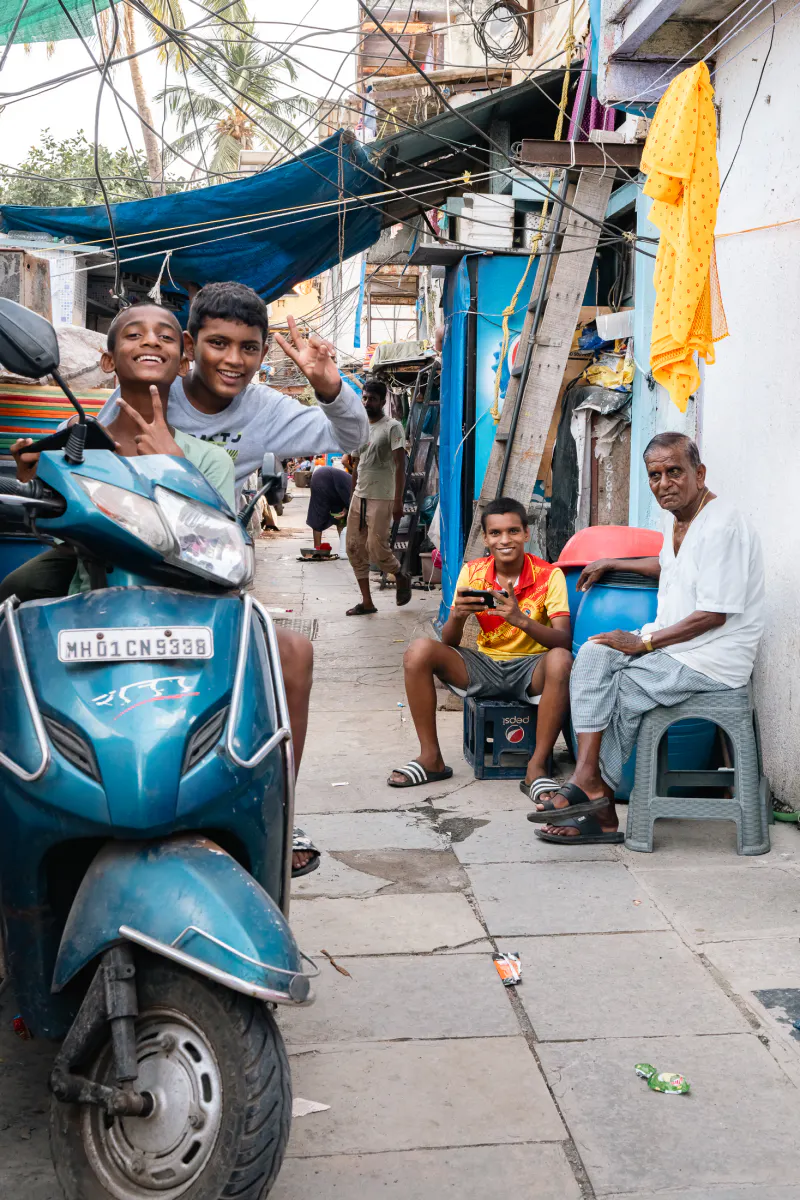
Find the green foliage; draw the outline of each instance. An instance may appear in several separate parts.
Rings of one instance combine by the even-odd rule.
[[[5,204],[44,206],[75,206],[101,204],[104,200],[94,172],[94,148],[82,130],[72,137],[57,141],[47,128],[43,132],[40,144],[31,148],[26,158],[18,167],[0,166],[0,201]],[[99,150],[100,170],[112,202],[147,198],[152,194],[147,179],[147,160],[143,153],[137,152],[135,156],[126,148],[112,151],[102,145]],[[167,191],[182,190],[181,182],[167,183]]]
[[[187,68],[186,82],[169,86],[156,97],[157,103],[166,100],[171,113],[176,117],[180,133],[173,144],[182,153],[200,151],[209,171],[224,177],[238,172],[239,154],[242,149],[279,148],[281,144],[295,146],[303,140],[298,128],[314,110],[314,105],[306,96],[285,90],[285,85],[294,81],[296,73],[289,59],[277,59],[268,49],[251,39],[255,32],[254,19],[244,10],[237,15],[237,27],[220,24],[215,31],[215,42],[208,45],[208,53]]]

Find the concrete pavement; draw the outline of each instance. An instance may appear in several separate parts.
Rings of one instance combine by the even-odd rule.
[[[411,605],[396,610],[393,592],[375,593],[379,615],[360,619],[343,617],[358,595],[347,563],[299,564],[272,543],[263,554],[264,587],[280,586],[302,604],[301,616],[319,618],[312,717],[298,792],[298,820],[327,852],[320,870],[297,885],[291,918],[301,944],[322,965],[315,1007],[283,1017],[297,1095],[332,1106],[296,1122],[275,1200],[345,1197],[363,1200],[467,1199],[505,1193],[557,1200],[596,1196],[635,1200],[800,1200],[800,1153],[792,1129],[800,1110],[798,1035],[790,1021],[800,1015],[800,837],[793,827],[775,825],[772,854],[755,860],[736,856],[733,825],[661,821],[653,856],[603,846],[570,850],[537,842],[516,782],[476,781],[462,757],[461,713],[439,712],[445,756],[456,772],[449,782],[398,792],[385,784],[390,769],[416,755],[417,746],[405,704],[400,660],[407,642],[426,633],[440,596],[415,592]],[[686,1074],[694,1088],[688,1098],[653,1094],[632,1069],[640,1061]],[[491,962],[493,948],[519,950],[524,982],[515,992],[503,988]],[[320,953],[324,949],[351,974],[343,977]]]
[[[393,592],[375,593],[379,615],[357,619],[343,616],[358,594],[347,563],[297,563],[304,504],[302,492],[286,512],[283,535],[258,545],[258,594],[269,606],[319,620],[311,724],[298,790],[298,821],[325,851],[321,870],[297,883],[291,917],[300,944],[321,966],[314,1007],[279,1016],[291,1057],[295,1095],[331,1106],[296,1121],[274,1200],[433,1200],[479,1200],[502,1193],[556,1200],[602,1197],[636,1200],[800,1200],[800,1060],[794,1020],[800,1017],[800,836],[793,826],[774,826],[772,854],[756,859],[737,858],[733,825],[661,821],[652,856],[602,846],[571,850],[536,842],[516,781],[475,781],[461,754],[461,713],[440,711],[443,748],[456,774],[446,783],[399,791],[385,786],[389,769],[414,757],[417,747],[404,699],[401,662],[408,641],[425,633],[440,596],[416,592],[407,608],[396,610]],[[51,1047],[19,1041],[10,1031],[13,1000],[0,999],[0,1197],[58,1200],[47,1149],[45,1087]],[[688,1098],[653,1094],[632,1069],[640,1061],[684,1073],[694,1087]],[[491,961],[494,948],[519,950],[524,980],[517,990],[504,990]]]

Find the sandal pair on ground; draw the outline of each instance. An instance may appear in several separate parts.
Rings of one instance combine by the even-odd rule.
[[[541,809],[536,808],[528,814],[528,820],[536,824],[555,825],[578,829],[577,835],[564,836],[538,829],[535,834],[540,840],[553,843],[620,844],[625,838],[621,832],[604,830],[596,814],[608,806],[607,798],[592,799],[574,783],[559,784],[549,777],[540,777],[528,784],[521,779],[519,788],[535,804],[542,803]],[[440,771],[427,770],[415,759],[395,769],[393,774],[404,776],[404,781],[386,780],[389,786],[397,788],[414,787],[451,779],[454,769],[447,767]],[[540,797],[547,794],[554,794],[567,798],[568,804],[558,806],[550,799],[540,801]]]

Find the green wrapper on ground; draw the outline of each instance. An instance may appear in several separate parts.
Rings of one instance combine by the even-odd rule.
[[[651,1090],[668,1094],[689,1094],[691,1087],[690,1083],[680,1074],[668,1072],[659,1072],[650,1064],[642,1063],[635,1066],[635,1073],[648,1081],[648,1086]]]

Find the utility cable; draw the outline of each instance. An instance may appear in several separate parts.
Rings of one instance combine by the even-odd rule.
[[[0,100],[7,104],[28,98],[85,77],[93,72],[94,67],[86,67],[62,74],[15,92],[0,93]],[[112,68],[167,46],[173,39],[168,37],[158,42],[150,43],[132,53],[113,59],[110,64]],[[241,0],[229,0],[218,12],[204,9],[206,16],[186,28],[186,32],[211,24],[220,17],[223,13],[241,2]],[[70,23],[75,27],[70,16]]]
[[[89,70],[101,70],[88,44],[73,19],[63,0],[58,0],[59,5],[64,12],[92,61],[93,65]],[[136,115],[142,125],[152,132],[160,141],[162,140],[157,130],[142,118],[136,109],[121,95],[110,81],[106,78],[105,85],[128,109]],[[177,151],[173,146],[165,142],[169,149],[179,158],[198,172],[199,167]],[[128,0],[111,0],[111,9],[118,2],[128,2]],[[107,63],[110,68],[116,62],[128,60],[113,60]],[[168,44],[171,39],[167,38],[163,44]]]
[[[11,30],[0,61],[0,71],[2,71],[14,41],[21,22],[29,2],[29,0],[22,0],[21,6]]]
[[[746,128],[762,84],[767,64],[773,47],[776,27],[775,9],[773,3],[772,10],[772,26],[770,40],[761,68],[755,90],[741,129],[739,140],[737,146],[720,187],[720,192],[722,191],[732,170],[742,144]]]
[[[499,156],[511,164],[512,160],[506,150],[491,139],[489,135],[467,117],[463,112],[459,112],[451,106],[435,82],[430,79],[415,61],[386,29],[362,0],[358,0],[360,6],[388,40],[397,48],[402,56],[417,72],[435,92],[446,109],[464,121],[484,139]],[[537,183],[539,187],[548,190],[541,181],[521,164],[516,164],[518,170],[528,178]],[[586,220],[602,228],[605,223],[577,211],[572,205],[565,202],[565,206]],[[259,103],[245,92],[237,88],[237,93],[252,103]],[[500,173],[513,180],[515,176],[499,167]],[[128,0],[134,5],[142,6],[142,0]],[[223,17],[224,22],[231,25],[237,24]],[[611,225],[618,232],[624,232],[621,228]],[[551,190],[552,197],[556,199],[556,193]],[[164,28],[163,22],[157,22]],[[206,39],[196,39],[204,42]]]
[[[752,10],[739,20],[734,28],[726,32],[725,36],[703,57],[702,61],[707,62],[711,57],[715,57],[721,49],[741,33],[767,11],[770,7],[774,7],[775,0],[767,0],[756,12]]]
[[[502,158],[511,163],[511,159],[507,152],[492,139],[463,113],[453,109],[436,84],[428,78],[419,66],[405,51],[384,28],[364,2],[364,0],[358,0],[360,7],[367,13],[369,17],[380,29],[384,34],[400,51],[402,55],[417,71],[435,91],[444,105],[452,114],[457,116],[464,121],[479,134],[481,138],[486,140],[489,144]],[[622,235],[628,236],[628,232],[615,224],[610,222],[603,222],[594,217],[590,217],[576,209],[572,204],[564,201],[564,206],[574,212],[585,220],[601,229],[607,226]],[[556,198],[557,194],[552,189],[548,189],[546,185],[533,174],[525,169],[523,165],[518,165],[518,170],[524,175],[536,183],[538,187],[545,191],[549,191],[552,197]],[[236,88],[237,94],[262,108],[254,98],[238,88]],[[296,158],[300,157],[289,147],[275,138],[279,145],[280,145]],[[499,172],[508,178],[513,180],[514,176],[508,171],[498,168]],[[370,177],[377,178],[363,167],[360,169]],[[141,5],[141,0],[129,0],[129,2],[137,5]],[[324,146],[319,148],[335,156],[335,152],[329,151]],[[232,97],[228,97],[233,104],[235,102]],[[471,247],[474,249],[481,249],[478,247]],[[397,190],[402,192],[402,188]],[[282,121],[285,125],[281,118],[277,118]]]
[[[104,61],[98,89],[95,111],[94,140],[94,168],[98,184],[102,193],[113,246],[115,272],[113,296],[122,303],[126,299],[121,269],[120,257],[110,200],[100,168],[99,153],[99,126],[103,92],[106,82],[111,60],[115,51],[119,37],[119,16],[116,6],[116,0],[111,0],[111,14],[113,26],[113,35],[109,49]],[[59,0],[65,12],[63,0]]]
[[[437,94],[444,105],[451,113],[463,120],[482,137],[495,152],[510,162],[509,154],[487,133],[469,119],[463,111],[459,112],[451,106],[442,92],[433,81],[428,80],[429,84]],[[357,0],[359,6],[377,25],[388,39],[395,44],[403,56],[423,78],[427,78],[424,72],[386,30],[364,0]],[[564,201],[564,206],[574,212],[578,216],[601,229],[607,223],[580,211],[575,206]],[[552,199],[558,199],[558,195],[551,189],[546,187],[539,179],[520,164],[519,168],[523,174],[536,182],[538,186],[549,192]],[[611,226],[621,232],[619,227]]]
[[[726,68],[751,46],[768,32],[770,31],[770,26],[755,37],[743,47],[723,63],[718,65],[711,74],[713,78],[721,69]],[[799,0],[775,21],[775,25],[780,24],[783,20],[800,7],[800,0]]]

